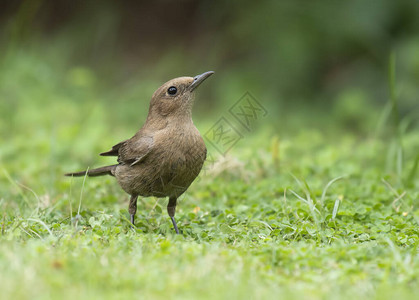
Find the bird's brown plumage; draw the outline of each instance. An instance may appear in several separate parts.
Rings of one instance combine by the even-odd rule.
[[[176,231],[178,232],[174,216],[176,200],[180,195],[184,193],[198,175],[206,158],[206,149],[205,144],[199,132],[192,121],[192,108],[194,100],[194,89],[214,72],[207,72],[195,77],[181,77],[170,80],[157,89],[151,99],[148,116],[144,125],[134,136],[113,146],[111,150],[101,153],[102,156],[117,156],[118,164],[80,172],[65,174],[69,176],[82,176],[86,174],[90,176],[111,175],[115,176],[119,184],[125,192],[131,195],[130,208],[131,220],[134,221],[137,197],[142,196],[169,197],[168,211]],[[176,93],[172,94],[174,88],[176,89]]]

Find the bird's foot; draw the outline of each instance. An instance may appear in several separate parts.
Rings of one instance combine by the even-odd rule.
[[[135,228],[135,214],[130,214],[130,216],[131,228]]]
[[[179,231],[174,217],[172,216],[170,216],[171,219],[175,230],[177,235],[178,233],[179,235]]]

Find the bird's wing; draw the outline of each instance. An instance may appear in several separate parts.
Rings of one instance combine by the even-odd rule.
[[[153,137],[145,135],[141,136],[136,135],[130,139],[122,143],[118,148],[118,163],[128,164],[132,166],[142,161],[149,154],[152,149],[153,145]]]
[[[127,142],[127,140],[125,140],[113,146],[112,149],[106,152],[100,153],[101,156],[118,156],[119,154],[119,150],[123,144]]]

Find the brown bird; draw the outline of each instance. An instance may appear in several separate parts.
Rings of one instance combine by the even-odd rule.
[[[177,235],[179,231],[174,217],[178,197],[183,194],[198,175],[206,158],[206,147],[202,137],[192,121],[192,109],[195,89],[206,79],[215,72],[209,71],[195,77],[181,77],[170,80],[157,89],[152,97],[147,118],[141,129],[131,138],[114,145],[111,150],[101,153],[102,156],[118,156],[117,164],[79,172],[64,174],[68,176],[93,176],[111,175],[115,177],[122,189],[130,195],[129,211],[131,222],[134,226],[134,220],[137,209],[137,200],[138,196],[170,197],[167,209]]]

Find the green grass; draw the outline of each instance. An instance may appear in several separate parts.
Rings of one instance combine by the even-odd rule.
[[[175,235],[165,209],[168,200],[149,198],[139,200],[136,231],[129,228],[127,208],[128,196],[122,192],[112,177],[89,178],[85,181],[63,177],[62,173],[89,166],[97,166],[114,160],[95,155],[122,139],[131,136],[144,120],[149,97],[159,82],[129,83],[120,87],[105,86],[95,73],[85,68],[53,64],[29,53],[12,54],[4,64],[0,76],[0,134],[2,141],[0,149],[0,299],[66,299],[187,298],[243,299],[254,298],[313,299],[352,299],[357,298],[394,299],[415,299],[419,292],[418,219],[419,182],[417,172],[419,141],[419,131],[411,127],[392,136],[390,114],[383,113],[382,122],[374,111],[366,112],[374,120],[372,128],[365,125],[362,133],[354,133],[325,111],[321,116],[293,110],[278,123],[274,113],[261,120],[258,128],[248,134],[223,159],[211,148],[209,154],[216,157],[216,163],[208,165],[180,201],[176,216],[182,235]],[[226,105],[211,117],[194,119],[201,132],[205,132],[230,107]],[[316,118],[323,119],[321,125],[314,126]],[[199,93],[196,107],[205,95]]]

